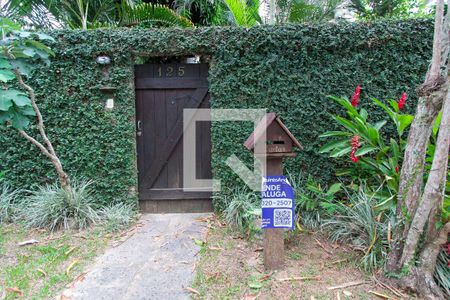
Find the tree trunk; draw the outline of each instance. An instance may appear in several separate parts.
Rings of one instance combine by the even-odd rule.
[[[67,195],[71,195],[71,189],[70,180],[68,176],[63,169],[62,165],[59,159],[56,154],[54,154],[50,153],[48,149],[41,143],[32,137],[28,135],[25,131],[21,130],[19,130],[19,134],[26,139],[39,148],[44,155],[48,157],[54,166],[57,173],[61,187],[69,194]]]
[[[42,153],[48,157],[54,166],[59,178],[60,186],[66,191],[68,195],[71,195],[72,189],[71,190],[70,180],[68,176],[63,169],[61,162],[55,151],[53,146],[51,142],[46,133],[42,115],[36,103],[35,94],[34,89],[30,86],[25,83],[19,70],[15,69],[14,71],[20,85],[26,90],[28,94],[33,108],[36,114],[38,121],[38,128],[41,136],[44,141],[45,146],[22,130],[19,130],[19,134],[25,138],[40,149]]]
[[[435,26],[433,46],[433,55],[431,63],[424,82],[417,90],[420,96],[415,117],[411,125],[407,141],[400,177],[400,181],[396,212],[397,218],[397,223],[394,228],[394,243],[388,257],[387,268],[389,272],[399,272],[402,267],[401,259],[404,246],[404,242],[408,235],[410,228],[411,221],[414,217],[419,201],[423,184],[423,174],[427,147],[431,134],[433,125],[437,115],[447,94],[448,89],[447,74],[446,75],[449,44],[449,18],[443,19],[444,4],[443,0],[438,0],[436,10]]]
[[[404,247],[400,262],[400,266],[408,265],[412,265],[414,257],[420,237],[421,237],[433,207],[438,207],[442,204],[447,174],[449,146],[450,138],[450,94],[448,94],[444,103],[441,122],[432,165],[422,198],[422,200],[414,215],[411,225],[406,238]]]
[[[402,278],[400,282],[402,286],[412,292],[417,293],[424,299],[435,300],[445,298],[442,291],[435,281],[433,277],[436,266],[437,257],[442,248],[442,245],[446,243],[448,239],[448,235],[450,232],[450,222],[445,224],[431,241],[427,243],[421,253],[419,260],[419,266],[412,268],[410,274],[406,277]]]

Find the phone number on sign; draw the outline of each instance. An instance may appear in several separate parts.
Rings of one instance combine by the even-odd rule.
[[[288,207],[292,207],[292,199],[282,198],[278,199],[262,199],[262,208],[269,208]]]

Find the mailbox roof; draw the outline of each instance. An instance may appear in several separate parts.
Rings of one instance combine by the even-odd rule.
[[[254,148],[255,141],[257,141],[261,136],[273,122],[277,122],[289,137],[292,141],[294,146],[299,147],[297,148],[303,149],[303,147],[287,128],[281,120],[277,117],[276,113],[272,112],[266,114],[266,120],[265,124],[262,119],[249,137],[244,144],[245,147],[249,150],[253,150]]]

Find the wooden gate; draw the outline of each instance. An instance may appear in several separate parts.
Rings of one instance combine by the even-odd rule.
[[[143,211],[150,212],[189,212],[210,211],[212,207],[210,197],[212,193],[203,191],[189,191],[183,190],[183,108],[209,108],[209,98],[207,77],[208,69],[208,64],[174,64],[151,64],[139,65],[135,67],[136,109],[136,132],[138,160],[138,179],[140,206]],[[210,122],[196,122],[196,170],[188,170],[188,172],[195,172],[197,179],[211,179],[211,149]]]

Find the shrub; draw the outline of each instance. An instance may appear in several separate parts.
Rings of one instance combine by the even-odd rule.
[[[11,221],[15,210],[14,207],[14,201],[21,192],[18,190],[12,191],[7,185],[3,185],[2,188],[0,195],[0,224],[2,223]]]
[[[99,217],[101,218],[101,222],[105,225],[106,230],[112,232],[123,230],[129,226],[137,219],[137,215],[136,206],[132,204],[121,203],[117,203],[117,204],[106,206],[99,210]]]
[[[96,223],[99,219],[90,189],[91,181],[72,181],[72,193],[68,193],[57,184],[49,185],[42,187],[38,190],[30,193],[30,196],[26,197],[20,205],[19,211],[19,215],[28,227],[33,227],[46,228],[53,230],[62,228],[67,229],[75,228],[78,229],[83,229],[92,224]]]
[[[328,234],[331,240],[349,244],[355,249],[363,252],[364,254],[362,261],[365,271],[372,271],[381,265],[384,261],[387,252],[387,224],[388,220],[380,221],[381,215],[376,216],[373,208],[374,204],[374,199],[368,197],[362,187],[359,192],[348,196],[349,201],[348,205],[341,203],[337,204],[340,208],[337,213],[323,221],[323,228]]]
[[[228,203],[224,211],[224,216],[227,223],[242,232],[250,233],[257,229],[254,223],[257,216],[261,214],[261,210],[259,202],[259,198],[254,192],[250,192],[247,188],[237,188],[230,191],[219,196],[224,203]]]
[[[322,185],[310,175],[305,180],[305,176],[301,174],[297,175],[288,174],[290,182],[294,191],[295,201],[295,211],[298,222],[299,220],[307,229],[316,230],[320,229],[321,221],[324,217],[329,216],[337,209],[340,207],[336,205],[336,195],[341,189],[342,184],[336,183],[328,187]]]
[[[363,180],[367,182],[366,192],[378,200],[378,208],[388,208],[395,203],[399,184],[399,173],[403,151],[406,143],[403,139],[404,132],[415,118],[411,115],[401,113],[406,101],[406,94],[402,94],[400,101],[388,100],[389,106],[376,99],[372,99],[373,103],[386,113],[392,123],[388,125],[395,127],[397,132],[397,137],[388,139],[383,134],[383,130],[388,121],[384,120],[373,123],[369,120],[369,114],[364,108],[358,109],[359,85],[352,99],[332,97],[333,100],[346,110],[347,118],[339,116],[333,116],[334,120],[342,127],[344,131],[329,131],[320,136],[324,138],[332,138],[333,140],[324,145],[320,150],[321,153],[330,153],[330,157],[336,158],[348,155],[353,164],[338,171],[337,176],[349,176],[352,181],[358,181]]]

